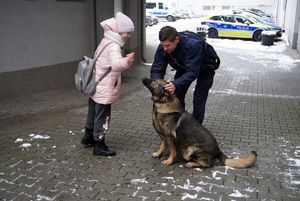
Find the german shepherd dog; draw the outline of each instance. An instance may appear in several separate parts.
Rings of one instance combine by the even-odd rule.
[[[226,156],[220,149],[215,138],[209,131],[193,118],[193,116],[182,108],[179,100],[172,94],[165,90],[164,86],[168,83],[164,80],[153,80],[149,78],[143,78],[143,84],[148,88],[152,95],[153,107],[153,112],[152,116],[153,124],[161,139],[160,148],[151,155],[158,159],[163,153],[166,147],[169,149],[169,155],[167,159],[162,162],[162,164],[167,165],[173,164],[177,153],[180,153],[182,158],[187,161],[186,167],[202,167],[207,168],[212,166],[213,160],[217,159],[224,165],[236,168],[244,168],[252,166],[255,162],[257,155],[255,151],[251,151],[247,156],[239,159],[232,159]]]

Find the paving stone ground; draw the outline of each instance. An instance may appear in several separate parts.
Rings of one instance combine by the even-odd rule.
[[[149,200],[222,200],[253,201],[258,200],[295,201],[300,199],[300,68],[299,63],[292,63],[289,68],[280,68],[281,62],[261,60],[261,63],[245,58],[236,57],[234,52],[219,50],[223,65],[216,72],[215,81],[209,96],[204,124],[214,135],[225,153],[234,157],[242,156],[252,150],[257,151],[258,157],[255,166],[247,169],[237,169],[221,166],[217,163],[210,169],[190,169],[185,167],[183,162],[179,160],[172,166],[164,166],[160,163],[167,155],[159,159],[152,158],[151,153],[159,146],[159,138],[152,126],[151,115],[152,104],[149,92],[142,86],[141,78],[149,75],[149,65],[137,65],[124,74],[121,100],[112,107],[112,119],[109,133],[106,140],[108,145],[118,153],[115,157],[93,156],[91,147],[85,148],[79,143],[82,136],[87,107],[87,98],[81,95],[74,89],[62,89],[35,94],[28,96],[1,100],[0,117],[0,200],[116,200],[120,201]],[[187,110],[191,111],[192,86],[187,96]],[[283,54],[289,55],[289,51]],[[169,72],[169,78],[173,72]]]

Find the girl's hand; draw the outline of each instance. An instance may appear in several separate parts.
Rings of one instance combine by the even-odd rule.
[[[130,65],[132,65],[135,59],[135,53],[133,52],[131,53],[130,53],[126,55],[127,59],[127,63]]]

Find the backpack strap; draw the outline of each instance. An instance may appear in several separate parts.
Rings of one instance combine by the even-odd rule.
[[[209,68],[215,70],[219,67],[220,63],[220,59],[216,53],[216,57],[214,58],[210,58],[210,55],[208,55],[209,48],[213,50],[215,52],[215,51],[212,46],[208,43],[207,43],[205,38],[198,34],[188,30],[180,33],[187,36],[188,37],[196,39],[202,41],[204,43],[203,56],[204,61],[202,62],[206,62],[206,66],[212,66]]]
[[[187,30],[185,31],[179,33],[181,33],[189,38],[197,39],[198,40],[203,42],[204,44],[204,49],[203,53],[204,51],[204,56],[206,56],[207,47],[209,44],[207,43],[205,38],[198,34],[192,31]]]
[[[99,57],[107,46],[113,43],[114,42],[110,42],[106,44],[99,53],[95,59],[94,57],[95,63]]]
[[[110,66],[100,77],[97,81],[96,83],[98,84],[112,69]],[[106,44],[102,49],[94,60],[95,62],[93,68],[95,67],[95,64],[97,60],[100,56],[104,50],[107,46],[113,43],[114,42],[110,42]]]
[[[100,77],[97,82],[97,84],[109,73],[112,69],[110,66]]]

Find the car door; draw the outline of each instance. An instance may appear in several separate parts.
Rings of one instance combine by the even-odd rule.
[[[226,24],[227,24],[224,20],[224,16],[220,15],[214,15],[216,16],[212,16],[207,23],[207,25],[211,28],[213,28],[217,30],[218,32],[218,36],[223,36],[224,28],[226,28]]]
[[[237,15],[232,16],[234,17],[235,30],[234,35],[235,37],[244,38],[252,38],[252,35],[255,29],[251,26],[252,22],[247,19],[246,17]]]
[[[222,16],[222,20],[223,20],[222,24],[218,27],[219,36],[230,37],[235,37],[236,33],[235,35],[236,30],[236,26],[234,22],[234,17],[231,15],[225,15],[227,16]]]

